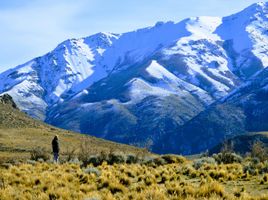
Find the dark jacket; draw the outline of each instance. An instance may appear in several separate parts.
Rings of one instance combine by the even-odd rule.
[[[53,153],[59,153],[59,149],[60,151],[59,146],[58,138],[55,137],[52,141],[52,145]]]

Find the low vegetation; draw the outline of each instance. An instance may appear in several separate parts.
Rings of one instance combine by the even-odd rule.
[[[144,154],[126,154],[118,152],[102,152],[97,155],[87,154],[89,159],[83,160],[78,159],[81,152],[77,150],[77,154],[71,153],[74,158],[68,160],[69,156],[63,156],[61,160],[61,164],[54,164],[50,159],[46,162],[42,159],[31,160],[11,165],[6,163],[1,165],[0,178],[0,200],[29,199],[47,199],[51,200],[62,199],[98,200],[133,199],[141,200],[198,199],[268,199],[268,194],[267,190],[268,184],[268,162],[251,157],[245,157],[238,161],[234,159],[232,163],[218,162],[214,157],[204,157],[192,160],[187,159],[181,156],[171,155],[166,155],[160,156]]]

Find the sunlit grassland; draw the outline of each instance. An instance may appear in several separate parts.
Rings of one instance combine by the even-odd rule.
[[[268,174],[264,173],[260,173],[265,166],[261,163],[256,164],[256,173],[252,174],[244,170],[245,166],[251,161],[244,160],[243,163],[223,164],[203,164],[198,170],[194,166],[195,161],[185,160],[186,161],[170,164],[158,164],[154,163],[146,164],[117,164],[109,165],[105,162],[96,168],[90,165],[84,168],[77,164],[68,163],[62,164],[51,164],[38,162],[34,164],[21,164],[7,168],[2,168],[0,174],[0,200],[21,199],[105,199],[109,200],[116,199],[153,199],[157,200],[176,199],[268,199]]]
[[[145,150],[137,148],[127,145],[120,144],[101,139],[80,134],[48,126],[42,126],[37,128],[4,128],[0,129],[0,162],[4,162],[6,160],[25,160],[29,159],[31,151],[37,147],[41,147],[50,154],[51,150],[51,142],[53,138],[57,133],[58,137],[59,135],[61,152],[63,155],[70,150],[78,150],[81,144],[86,141],[90,144],[88,147],[88,153],[92,152],[94,154],[104,151],[104,152],[108,152],[117,149],[124,152],[129,153],[141,153]]]

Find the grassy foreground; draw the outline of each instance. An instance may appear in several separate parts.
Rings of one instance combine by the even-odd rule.
[[[128,164],[124,163],[109,165],[105,162],[96,167],[89,165],[83,169],[79,164],[66,163],[62,164],[54,164],[42,162],[38,162],[29,164],[21,164],[10,166],[6,168],[1,168],[0,175],[0,200],[49,199],[70,199],[93,200],[134,199],[141,200],[196,199],[268,199],[268,184],[267,163],[263,163],[257,162],[251,159],[245,159],[242,163],[222,164],[211,162],[211,158],[204,158],[192,161],[186,159],[182,157],[176,160],[169,159],[164,163],[160,159],[157,161],[144,163]]]

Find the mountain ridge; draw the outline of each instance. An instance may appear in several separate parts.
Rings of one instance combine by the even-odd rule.
[[[175,133],[179,135],[178,129],[199,114],[209,108],[209,105],[227,96],[232,91],[244,84],[256,73],[266,67],[268,63],[268,57],[265,53],[268,48],[268,38],[266,30],[268,26],[268,3],[257,3],[236,14],[224,18],[212,17],[197,17],[189,18],[177,23],[171,22],[158,22],[154,26],[121,34],[105,33],[100,33],[84,38],[67,40],[57,46],[54,50],[43,56],[0,74],[0,93],[7,93],[11,95],[22,110],[34,117],[59,127],[84,133],[92,133],[96,136],[120,142],[142,146],[151,144],[151,149],[156,152],[162,152],[169,151],[169,142],[165,144],[160,143]]]

